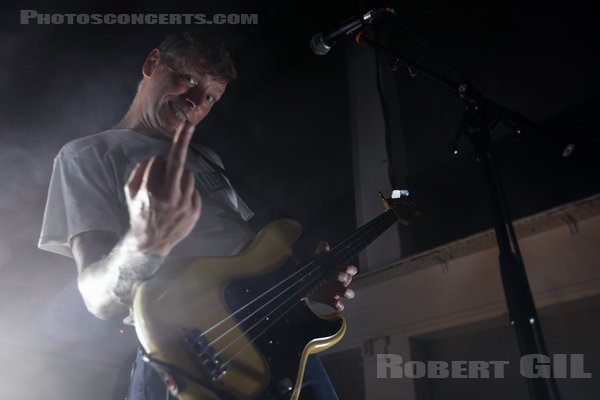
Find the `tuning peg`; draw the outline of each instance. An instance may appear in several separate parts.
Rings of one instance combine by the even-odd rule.
[[[403,196],[408,197],[409,195],[409,191],[407,190],[393,190],[392,193],[391,198],[394,199],[398,199],[402,197]]]
[[[390,198],[393,199],[400,199],[402,196],[407,197],[409,196],[409,191],[407,190],[399,190],[395,189],[397,190],[393,190]],[[379,194],[382,200],[386,201],[386,198],[381,191],[378,191]]]

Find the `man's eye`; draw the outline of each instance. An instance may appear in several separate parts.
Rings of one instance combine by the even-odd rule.
[[[186,83],[187,84],[192,87],[198,86],[197,85],[197,80],[191,75],[186,74],[182,74],[181,76]]]
[[[206,99],[209,103],[213,103],[215,102],[215,98],[212,95],[208,94],[207,96],[206,94]]]

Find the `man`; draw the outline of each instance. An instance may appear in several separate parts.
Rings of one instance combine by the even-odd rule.
[[[78,269],[78,286],[89,311],[101,319],[125,318],[128,323],[134,322],[129,308],[140,284],[154,275],[167,257],[194,256],[228,256],[238,254],[255,236],[246,223],[253,214],[215,165],[222,167],[219,157],[211,150],[200,146],[188,155],[188,147],[196,126],[204,119],[223,95],[229,82],[235,78],[236,72],[228,52],[221,44],[196,31],[172,34],[148,55],[142,66],[142,80],[128,112],[113,129],[73,141],[64,146],[55,159],[39,247],[74,258]],[[165,387],[154,370],[145,366],[138,354],[129,399],[165,399]],[[340,310],[344,309],[340,298],[352,298],[355,294],[347,287],[357,269],[350,265],[326,283],[313,298]],[[311,356],[307,369],[306,381],[314,383],[313,396],[323,399],[336,398],[317,358]],[[326,250],[327,245],[321,242],[319,251]]]

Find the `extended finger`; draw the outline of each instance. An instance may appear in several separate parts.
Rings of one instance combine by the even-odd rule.
[[[195,187],[194,174],[189,171],[184,171],[181,182],[181,189],[183,196],[183,200],[191,202]]]
[[[145,162],[138,163],[131,172],[127,182],[125,186],[125,190],[128,194],[128,198],[134,198],[137,194],[140,188],[143,181],[144,174],[148,163],[148,161],[143,161]]]
[[[155,195],[157,195],[162,192],[164,179],[165,175],[165,169],[166,161],[164,156],[153,156],[149,161],[144,173],[142,184],[147,190]]]
[[[181,124],[178,128],[173,140],[173,143],[167,159],[166,176],[166,185],[168,190],[178,190],[180,187],[180,181],[183,173],[188,151],[188,147],[194,130],[194,126],[186,122]]]
[[[339,272],[337,276],[337,281],[341,282],[344,286],[348,286],[350,283],[352,279],[352,275],[349,274],[349,273],[342,271],[343,272]]]
[[[197,215],[197,219],[200,216],[201,212],[202,202],[201,197],[198,191],[194,189],[194,192],[192,196],[192,206],[194,211],[194,215]]]

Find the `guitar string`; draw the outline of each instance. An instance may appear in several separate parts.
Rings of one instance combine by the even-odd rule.
[[[234,312],[228,315],[229,316],[213,325],[205,331],[204,331],[202,336],[204,336],[236,315],[271,292],[275,290],[282,285],[287,281],[291,279],[296,275],[301,273],[304,270],[312,265],[316,260],[316,258],[307,260],[306,264],[300,268],[295,272],[286,278],[270,288],[241,307]],[[281,292],[285,292],[286,288]]]
[[[276,289],[287,281],[291,279],[316,262],[323,258],[328,253],[321,253],[314,256],[307,260],[306,265],[300,268],[294,273],[267,290],[232,313],[222,320],[216,323],[203,332],[199,337],[202,337],[224,323],[249,306]],[[349,237],[334,247],[331,252],[334,253],[334,258],[338,255],[333,251],[343,245],[344,248],[350,248],[349,244],[344,243],[355,241],[355,237],[365,235],[361,232],[365,230],[372,224],[375,225],[379,223],[378,221],[390,213],[385,212],[373,220],[356,231]],[[303,276],[298,281],[294,282],[291,286],[295,285],[295,283],[305,278]],[[281,295],[288,289],[284,289],[280,294]],[[260,311],[259,307],[255,312]]]
[[[276,323],[280,319],[288,313],[293,308],[300,303],[292,297],[286,299],[284,303],[292,300],[293,304],[283,313],[276,318],[266,327],[255,336],[250,338],[250,340],[228,360],[223,363],[223,367],[227,366],[231,361],[239,356],[248,346],[254,342]],[[215,355],[219,355],[234,343],[244,337],[245,333],[244,333],[231,342],[223,349]],[[314,282],[310,282],[295,293],[301,293],[306,286],[310,286]],[[318,280],[324,275],[326,271],[323,271],[318,277],[313,280]],[[377,237],[374,230],[368,234]],[[348,252],[348,254],[344,255],[343,258],[349,257],[352,252]],[[339,251],[341,253],[348,248],[344,248]],[[254,326],[245,331],[249,332]],[[265,321],[261,319],[258,323]],[[369,239],[363,242],[369,242]],[[387,222],[386,220],[381,222]],[[353,254],[350,258],[354,256]],[[388,226],[386,229],[390,227]],[[272,312],[276,310],[272,310]]]
[[[312,286],[316,282],[323,280],[326,271],[322,271],[319,275],[294,292],[293,295],[287,298],[268,313],[266,317],[260,319],[250,327],[244,331],[216,353],[214,354],[217,356],[221,354],[245,336],[249,336],[250,340],[247,344],[228,360],[225,362],[227,363],[237,356],[238,353],[244,349],[249,344],[253,342],[257,339],[267,330],[274,325],[277,321],[283,317],[294,307],[299,304],[302,298],[297,298],[297,296],[303,293],[308,286]],[[269,322],[266,328],[265,328],[253,337],[249,335],[249,332],[264,322]],[[273,319],[271,317],[278,309],[284,306],[291,301],[293,304]]]
[[[265,308],[279,297],[299,283],[307,276],[308,276],[321,267],[319,266],[316,267],[304,277],[297,281],[292,285],[288,287],[284,290],[268,301],[264,304],[248,315],[217,337],[210,342],[207,346],[211,346],[227,335],[245,322],[250,318],[260,311]],[[248,332],[249,331],[252,327],[248,328]]]
[[[308,277],[320,268],[322,267],[318,264],[317,267],[313,269],[299,280],[279,293],[253,312],[248,315],[244,318],[217,337],[207,344],[210,346],[214,344],[234,330],[240,325],[241,325],[258,312],[263,310],[264,308],[286,292],[291,289],[297,284],[302,282],[306,277]],[[350,251],[350,246],[346,245],[342,247],[339,251],[335,250],[340,246],[339,245],[332,249],[333,257],[338,257],[344,250],[349,252],[354,253],[354,251]],[[246,304],[242,309],[246,307],[259,298],[264,296],[267,292],[265,292],[251,302]],[[260,323],[261,319],[245,331],[246,333],[250,331],[256,324]],[[335,263],[340,265],[343,261]],[[343,256],[346,257],[350,254]],[[339,254],[334,254],[337,252]]]
[[[354,237],[369,236],[373,236],[376,227],[384,222],[388,222],[386,217],[391,213],[385,212],[366,225],[361,228],[348,238],[337,245],[331,251],[334,258],[345,251],[349,253],[355,253],[349,244],[353,241],[358,240]],[[256,302],[281,285],[320,259],[328,255],[328,253],[321,253],[315,257],[306,265],[285,279],[241,307],[233,313],[230,314],[225,318],[212,326],[200,336],[206,336],[206,334],[233,317],[241,311]],[[313,270],[290,285],[277,294],[265,304],[259,307],[249,315],[245,317],[243,321],[237,323],[231,328],[223,334],[209,343],[210,346],[215,343],[230,331],[241,325],[241,323],[254,315],[294,286],[311,274]],[[335,264],[341,264],[344,261],[340,261]],[[361,231],[367,231],[363,234]],[[348,255],[343,256],[347,257]]]
[[[294,300],[294,297],[290,297],[283,302],[280,306],[291,300],[293,300],[293,304],[289,307],[282,313],[273,320],[261,331],[253,337],[249,336],[249,341],[226,361],[222,365],[223,368],[236,358],[249,346],[253,343],[276,323],[295,307],[300,304],[300,301]],[[247,334],[243,333],[236,338],[236,339],[232,341],[224,348],[215,355],[219,356],[224,351],[236,342],[243,338]],[[296,292],[299,293],[303,291],[305,286]],[[316,279],[320,279],[325,273],[324,271],[319,278]],[[261,319],[259,322],[265,321]],[[312,282],[308,284],[309,286]]]
[[[270,329],[276,323],[295,307],[300,303],[296,300],[294,300],[294,297],[288,297],[283,304],[290,301],[293,301],[293,304],[286,310],[273,320],[261,331],[253,337],[250,337],[250,340],[229,359],[222,364],[224,368],[232,361],[236,358],[240,356],[243,351],[247,348]],[[224,348],[216,354],[219,355],[237,341],[243,338],[247,334],[249,330],[254,328],[254,325],[244,333],[236,338],[231,342]],[[326,271],[322,271],[314,280],[298,290],[296,293],[303,292],[306,286],[311,286],[315,280],[320,280],[325,274]],[[258,322],[255,326],[259,323],[269,319],[265,318],[258,321]],[[274,312],[275,310],[271,311]]]
[[[278,306],[254,324],[228,343],[228,344],[215,355],[219,355],[236,342],[248,334],[253,329],[257,326],[270,318],[274,312],[291,300],[293,304],[276,318],[264,329],[251,339],[247,344],[228,360],[226,361],[224,365],[228,363],[234,358],[250,344],[260,337],[263,334],[294,307],[299,303],[298,300],[295,300],[297,294],[305,292],[306,287],[311,286],[317,281],[321,280],[327,271],[322,271],[322,272],[305,284],[291,296]],[[344,246],[337,252],[336,257],[345,252],[348,253],[342,256],[343,259],[354,257],[354,251],[348,251],[350,250],[348,246]],[[221,339],[237,326],[242,324],[238,323],[223,335],[209,343],[209,347]],[[372,228],[371,232],[367,232],[366,236],[373,236],[376,230]],[[383,219],[377,222],[377,225],[383,225],[384,222],[390,222]],[[262,306],[252,314],[252,315],[266,307]],[[317,266],[316,270],[321,266]],[[300,279],[297,283],[301,283]],[[390,227],[387,225],[386,229]]]
[[[262,305],[255,310],[243,319],[242,321],[238,322],[225,332],[209,343],[208,346],[211,346],[220,340],[237,327],[263,309],[272,302],[306,278],[308,276],[321,267],[318,264],[317,267],[307,274],[277,294],[266,303]],[[337,257],[345,252],[349,253],[342,256],[344,258],[348,257],[351,253],[355,253],[348,244],[344,244],[342,247],[342,244],[347,242],[356,241],[356,239],[347,239],[332,249],[333,257]],[[381,225],[388,222],[385,217],[389,213],[385,213],[371,222],[374,224],[366,224],[369,228],[365,234],[358,235],[359,236],[373,236],[376,231],[380,229],[371,229],[377,227],[377,225]],[[239,309],[217,324],[218,325],[231,318],[240,311],[264,296],[273,289],[269,289],[256,298]],[[346,260],[342,260],[335,264],[339,264]],[[313,263],[310,263],[302,269],[304,269]],[[215,325],[209,329],[214,330]],[[205,336],[206,332],[200,335],[201,336]],[[353,236],[357,236],[358,230]],[[324,253],[320,256],[327,255],[327,253]],[[281,283],[276,286],[279,286]]]

